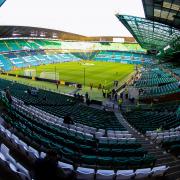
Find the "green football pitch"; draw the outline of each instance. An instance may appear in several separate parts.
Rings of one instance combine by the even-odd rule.
[[[111,62],[105,62],[85,61],[81,61],[79,62],[70,62],[55,64],[50,64],[33,67],[28,68],[14,71],[13,71],[9,73],[14,73],[18,75],[25,75],[25,71],[26,73],[29,69],[29,72],[35,73],[35,76],[49,78],[53,78],[53,79],[65,81],[79,83],[83,85],[88,86],[92,83],[94,87],[98,87],[99,84],[108,88],[112,87],[113,85],[114,80],[118,80],[120,82],[124,80],[129,75],[134,71],[134,65],[130,64],[123,64]]]

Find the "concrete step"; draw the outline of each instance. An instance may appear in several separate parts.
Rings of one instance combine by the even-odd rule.
[[[180,160],[173,160],[168,162],[167,161],[167,165],[171,167],[178,165],[180,165]]]
[[[152,152],[149,152],[149,154],[158,156],[167,155],[165,154],[161,151],[158,152],[156,151]]]
[[[166,179],[171,180],[176,180],[180,178],[180,171],[175,172],[169,173],[168,173],[165,175]]]
[[[122,115],[119,115],[119,113],[116,113],[116,116],[118,116],[121,123],[137,140],[142,146],[142,147],[148,151],[148,154],[150,154],[154,155],[157,159],[155,166],[165,165],[170,166],[170,168],[164,179],[169,180],[175,180],[180,177],[180,161],[179,159],[175,159],[172,155],[168,153],[157,144],[150,139],[148,138],[144,135],[136,131],[138,130],[135,129],[130,127],[126,121],[127,120],[123,119]]]
[[[168,156],[169,157],[165,157],[158,159],[157,158],[156,164],[167,164],[167,162],[172,161],[173,161],[173,158]]]
[[[171,166],[168,171],[168,173],[172,173],[175,172],[180,171],[180,164],[179,164],[175,166]]]

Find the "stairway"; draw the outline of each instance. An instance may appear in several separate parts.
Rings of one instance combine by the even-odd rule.
[[[180,179],[180,159],[175,158],[175,157],[168,153],[158,145],[155,143],[151,141],[152,140],[148,138],[144,135],[139,132],[128,123],[124,118],[120,112],[115,112],[115,114],[120,123],[126,128],[129,132],[130,133],[141,143],[143,148],[149,152],[147,153],[154,155],[157,159],[155,166],[158,166],[165,165],[170,167],[167,173],[164,178],[164,179],[169,180],[178,180],[179,177]]]

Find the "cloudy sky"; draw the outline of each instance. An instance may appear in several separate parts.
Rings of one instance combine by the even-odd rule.
[[[7,0],[4,4],[0,9],[0,25],[13,25],[30,26],[48,28],[66,31],[83,35],[88,36],[132,36],[126,29],[118,20],[115,16],[116,13],[144,17],[144,12],[141,0]]]

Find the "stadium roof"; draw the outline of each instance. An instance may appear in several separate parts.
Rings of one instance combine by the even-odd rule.
[[[61,39],[71,37],[69,38],[76,39],[77,37],[79,38],[84,37],[86,36],[83,36],[76,34],[62,31],[49,29],[43,28],[34,27],[20,26],[0,26],[0,38],[17,37],[31,37],[50,38]]]
[[[146,18],[150,20],[156,21],[162,23],[178,28],[180,28],[180,0],[142,0],[145,13]]]
[[[177,41],[180,37],[180,31],[177,29],[173,27],[157,22],[156,22],[143,18],[125,15],[122,15],[116,14],[117,17],[125,26],[131,33],[139,44],[144,48],[150,50],[160,50],[173,43]]]
[[[6,0],[0,0],[0,7],[1,7]]]

